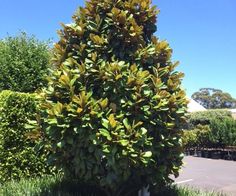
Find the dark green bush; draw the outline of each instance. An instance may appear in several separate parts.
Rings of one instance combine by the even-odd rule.
[[[222,119],[215,119],[211,121],[210,126],[211,130],[210,139],[209,137],[211,146],[216,147],[217,147],[236,146],[236,121],[232,118],[226,118]]]
[[[25,177],[39,176],[46,173],[50,173],[49,168],[45,163],[46,157],[46,152],[42,149],[36,153],[34,149],[38,141],[33,141],[32,139],[28,139],[27,134],[28,130],[24,127],[29,119],[35,119],[36,109],[36,100],[34,95],[14,92],[8,91],[2,91],[0,94],[0,183],[7,181],[7,180],[18,179]]]
[[[71,178],[75,178],[83,182],[96,184],[106,191],[108,195],[125,195],[125,190],[137,190],[149,184],[150,188],[157,187],[172,181],[170,175],[178,176],[178,171],[182,163],[182,153],[180,125],[184,121],[187,101],[181,85],[183,74],[174,70],[178,64],[171,61],[172,50],[166,41],[161,41],[153,35],[156,29],[156,15],[158,11],[147,1],[142,0],[130,1],[116,1],[91,0],[74,15],[74,23],[66,25],[60,33],[61,38],[54,51],[54,63],[57,67],[49,81],[49,87],[43,94],[45,99],[42,105],[42,127],[50,142],[52,150],[50,160],[59,167],[63,168],[66,174]]]
[[[0,41],[0,90],[9,90],[23,92],[33,92],[37,89],[45,85],[46,83],[45,77],[48,73],[49,61],[49,48],[47,44],[38,40],[32,36],[28,36],[24,33],[22,33],[16,37],[8,37]]]

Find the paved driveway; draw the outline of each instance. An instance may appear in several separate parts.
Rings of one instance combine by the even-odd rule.
[[[226,193],[228,195],[236,196],[236,161],[217,160],[211,159],[194,157],[190,156],[186,156],[184,159],[185,164],[183,167],[179,177],[175,180],[178,185],[190,185],[190,186],[204,189],[217,191]]]

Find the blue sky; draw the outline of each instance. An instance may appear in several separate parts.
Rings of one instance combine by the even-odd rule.
[[[173,60],[179,60],[181,63],[178,69],[186,74],[183,82],[183,86],[187,91],[188,96],[202,87],[211,87],[221,89],[229,93],[236,98],[236,10],[236,1],[234,0],[179,0],[154,0],[153,4],[158,6],[161,11],[158,17],[157,30],[156,35],[162,39],[166,39],[170,44],[173,49]],[[21,30],[34,35],[41,40],[47,40],[50,38],[56,41],[57,37],[56,30],[60,29],[60,22],[68,23],[71,22],[71,17],[77,7],[85,3],[80,0],[33,0],[22,0],[18,1],[14,0],[0,0],[0,38],[4,38],[7,34],[14,35]]]

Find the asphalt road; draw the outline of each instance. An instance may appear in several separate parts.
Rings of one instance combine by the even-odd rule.
[[[183,167],[179,177],[175,180],[176,184],[185,186],[187,185],[198,188],[208,190],[213,190],[218,192],[222,192],[228,195],[232,196],[236,196],[236,161],[218,160],[204,158],[200,158],[191,156],[187,156],[183,159],[185,163]]]

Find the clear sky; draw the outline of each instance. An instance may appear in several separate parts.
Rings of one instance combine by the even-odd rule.
[[[179,60],[181,63],[178,69],[186,74],[183,82],[183,86],[187,91],[188,96],[202,87],[211,87],[221,89],[229,93],[236,98],[236,4],[236,0],[153,0],[153,4],[158,6],[161,12],[158,17],[158,22],[157,24],[158,30],[155,34],[162,39],[166,39],[170,44],[174,51],[173,56],[173,60]],[[67,23],[71,22],[71,17],[77,7],[84,4],[83,0],[19,0],[0,0],[0,38],[4,38],[7,34],[14,35],[21,30],[34,35],[41,40],[47,40],[50,38],[55,41],[57,40],[56,30],[60,29],[60,22]]]

